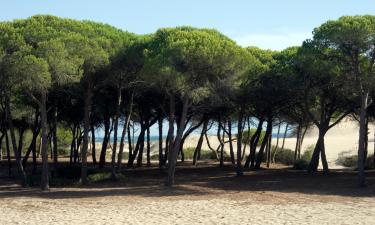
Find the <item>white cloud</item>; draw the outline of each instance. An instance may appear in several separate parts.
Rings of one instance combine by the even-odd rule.
[[[281,50],[291,46],[301,45],[303,41],[307,39],[312,37],[311,31],[306,32],[302,31],[293,31],[282,30],[272,33],[251,33],[236,37],[233,38],[238,44],[244,47],[251,46],[256,46],[263,49]]]

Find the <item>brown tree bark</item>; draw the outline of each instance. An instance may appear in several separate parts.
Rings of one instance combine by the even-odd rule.
[[[16,161],[19,173],[21,177],[22,186],[27,186],[27,179],[26,174],[22,165],[19,153],[17,146],[14,128],[13,124],[12,117],[10,109],[10,100],[8,96],[6,96],[5,99],[6,120],[8,122],[9,132],[10,130],[11,141],[13,149],[14,154]],[[48,159],[48,154],[47,156],[47,161]]]
[[[169,186],[173,186],[174,182],[175,169],[177,161],[178,152],[180,147],[181,141],[185,127],[185,122],[186,120],[189,103],[188,96],[183,99],[182,111],[181,116],[179,123],[179,129],[177,130],[177,134],[172,148],[168,156],[169,157],[168,162],[168,175],[166,185]]]
[[[269,140],[269,136],[271,135],[272,131],[272,117],[269,117],[267,121],[267,126],[265,136],[263,140],[259,151],[257,156],[256,163],[254,168],[256,169],[260,169],[261,162],[262,164],[264,150]]]
[[[82,159],[81,166],[81,182],[83,185],[87,184],[87,159],[88,141],[88,137],[90,129],[90,118],[92,103],[92,99],[93,85],[91,80],[89,80],[87,84],[85,97],[84,104],[84,119],[83,130],[84,128],[83,135],[83,146],[81,152],[81,161]]]
[[[238,176],[238,177],[243,175],[242,162],[242,155],[241,157],[242,149],[242,136],[243,128],[242,130],[243,118],[243,112],[241,108],[238,114],[238,122],[237,129],[238,127],[237,147],[237,151],[236,168],[236,176]]]

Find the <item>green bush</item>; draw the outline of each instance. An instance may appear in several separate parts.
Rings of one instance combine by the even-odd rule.
[[[100,173],[95,173],[88,175],[87,180],[94,183],[97,182],[102,182],[111,181],[111,173],[109,172],[98,172]],[[123,174],[119,173],[115,175],[117,180],[125,181],[125,176]]]
[[[336,161],[337,164],[346,167],[351,167],[356,168],[357,166],[358,160],[358,156],[356,155],[349,155],[348,152],[340,152],[338,158]],[[374,168],[374,160],[373,155],[369,155],[366,160],[365,167],[366,168]]]
[[[287,165],[293,165],[294,161],[294,151],[290,149],[282,149],[278,148],[278,149],[275,156],[275,162],[280,163]],[[276,151],[274,146],[272,146],[272,157],[275,153],[275,151]]]
[[[249,130],[247,130],[243,131],[242,136],[242,142],[245,143],[249,144],[250,142],[251,137],[255,134],[256,130],[257,129],[254,128],[250,129],[250,137],[249,134]],[[258,143],[258,146],[260,146],[262,142],[266,132],[262,130],[261,133]]]
[[[294,165],[295,170],[296,169],[307,169],[309,163],[311,158],[314,147],[315,146],[308,146],[301,156],[302,157],[295,162],[294,161],[294,156],[295,152],[293,150],[289,149],[278,149],[275,158],[275,162],[280,163],[286,165]],[[275,148],[273,145],[272,147],[272,154],[273,156],[275,152]]]
[[[201,149],[201,155],[200,159],[206,160],[211,159],[216,159],[216,154],[214,152],[207,150]],[[184,149],[184,155],[185,159],[193,159],[195,148],[188,148]],[[226,152],[224,152],[224,159],[228,158],[228,156]],[[181,156],[178,157],[181,158]]]

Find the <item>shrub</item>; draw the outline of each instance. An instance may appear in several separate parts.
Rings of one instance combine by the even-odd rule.
[[[294,151],[290,149],[282,149],[278,148],[275,157],[275,162],[280,163],[287,165],[293,165],[294,161]],[[270,155],[274,155],[274,154],[276,150],[274,146],[272,146],[272,154]]]
[[[302,157],[295,162],[294,161],[294,156],[295,152],[293,150],[289,149],[278,149],[275,158],[275,162],[280,163],[287,165],[294,165],[295,170],[296,169],[307,169],[308,166],[311,158],[314,147],[313,144],[312,146],[308,146],[301,156]],[[275,150],[274,146],[272,146],[272,155],[274,154]]]
[[[97,172],[99,173],[95,173],[88,175],[88,181],[95,183],[96,182],[101,182],[112,181],[111,177],[111,173],[109,172]],[[117,174],[116,175],[116,179],[124,181],[125,180],[125,176],[123,174],[119,173]]]
[[[346,167],[351,167],[356,168],[357,166],[358,157],[357,155],[353,155],[348,152],[341,152],[340,154],[339,152],[338,158],[336,161],[337,164]],[[369,155],[366,160],[365,164],[365,168],[374,168],[374,160],[373,155]]]
[[[245,143],[249,144],[250,142],[251,137],[255,134],[256,130],[257,129],[253,128],[251,129],[250,130],[250,137],[249,134],[249,130],[247,130],[243,131],[242,142]],[[258,146],[260,146],[262,142],[266,132],[262,130],[261,133],[258,143]]]

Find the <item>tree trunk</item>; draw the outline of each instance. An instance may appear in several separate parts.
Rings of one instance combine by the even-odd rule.
[[[5,97],[5,101],[6,107],[5,105],[6,114],[6,118],[10,132],[11,140],[14,154],[18,168],[18,170],[21,176],[22,186],[26,187],[27,185],[27,179],[26,174],[23,167],[17,147],[15,133],[13,124],[12,117],[10,109],[10,101],[8,96]],[[47,157],[48,159],[48,154]]]
[[[130,127],[128,127],[128,132],[127,130],[128,134],[128,146],[129,150],[128,157],[128,161],[132,158],[133,152],[133,147],[132,142],[133,144],[132,137],[130,130]]]
[[[117,166],[117,170],[120,171],[122,166],[123,153],[125,144],[125,139],[126,131],[128,131],[129,152],[129,155],[130,157],[131,143],[130,131],[129,126],[132,113],[133,102],[134,94],[134,90],[131,95],[131,98],[129,104],[129,108],[125,123],[123,129],[121,137],[120,148],[118,156]]]
[[[8,168],[8,175],[10,178],[11,174],[12,167],[11,160],[10,151],[9,140],[8,133],[6,129],[5,131],[5,136],[6,150],[7,154]]]
[[[259,151],[256,160],[255,169],[259,169],[263,159],[263,153],[267,143],[268,143],[269,139],[269,137],[272,133],[272,118],[269,118],[267,121],[267,125],[266,132],[264,137]]]
[[[102,144],[102,147],[100,155],[99,164],[99,168],[103,168],[105,166],[106,158],[106,153],[108,145],[108,144],[110,137],[110,116],[107,114],[105,117],[104,123],[105,129],[104,133],[105,132]]]
[[[166,148],[166,154],[168,153],[167,157],[170,159],[169,155],[170,155],[172,147],[173,149],[174,137],[174,129],[175,111],[175,98],[173,94],[171,95],[170,96],[169,113],[169,121],[168,138],[168,148]],[[168,164],[170,163],[169,161]]]
[[[144,144],[146,133],[147,128],[148,126],[148,122],[147,122],[143,125],[141,125],[143,132],[141,132],[142,138],[138,149],[135,150],[135,152],[138,152],[137,162],[137,166],[140,167],[142,166],[143,160]]]
[[[52,128],[52,134],[53,148],[52,153],[53,151],[53,166],[56,171],[58,164],[58,147],[57,140],[58,142],[57,131],[57,106],[55,106],[53,107],[54,113],[53,111]]]
[[[194,152],[193,159],[193,165],[196,165],[196,163],[198,159],[198,155],[201,150],[203,142],[204,135],[207,129],[208,121],[208,119],[205,119],[203,123],[203,127],[201,133],[196,147]]]
[[[159,168],[161,168],[163,164],[163,157],[164,159],[163,152],[163,119],[161,114],[160,114],[158,119],[158,123],[159,139],[159,156],[158,154],[159,162]]]
[[[301,136],[299,147],[298,152],[298,159],[301,159],[301,151],[303,144],[304,139],[307,131],[308,129],[308,127],[306,126]]]
[[[22,158],[23,141],[24,136],[25,128],[21,127],[19,130],[18,135],[19,133],[18,146],[18,150],[20,158]]]
[[[129,155],[129,158],[127,166],[129,167],[133,167],[134,163],[135,160],[138,154],[138,152],[140,152],[139,154],[142,154],[140,151],[140,149],[144,148],[142,146],[144,143],[145,130],[145,126],[143,125],[141,125],[141,130],[137,140],[137,142],[135,146],[134,150],[131,157]],[[138,165],[138,161],[137,159],[137,163]]]
[[[168,167],[168,175],[166,185],[169,186],[173,186],[174,182],[175,167],[176,167],[178,151],[180,147],[180,143],[185,129],[185,123],[187,115],[188,108],[189,102],[187,97],[186,96],[183,100],[182,111],[181,117],[179,123],[179,128],[177,131],[176,140],[175,138],[174,144],[169,153],[168,158],[169,156],[168,162],[169,166]],[[174,102],[173,104],[173,108],[172,112],[174,112]]]
[[[3,143],[3,138],[5,137],[5,133],[3,131],[0,137],[0,163],[3,159],[3,147],[2,149]]]
[[[289,124],[287,123],[285,131],[283,136],[283,140],[281,148],[283,151],[284,149],[286,136],[287,134]]]
[[[268,138],[267,147],[266,151],[267,153],[267,159],[266,164],[267,162],[267,168],[269,168],[271,159],[271,150],[272,134],[272,130],[271,133]]]
[[[232,164],[235,165],[234,148],[233,148],[232,131],[232,122],[230,118],[228,121],[228,135],[229,141],[230,155],[230,159]]]
[[[368,101],[368,97],[369,93],[362,93],[361,99],[360,118],[359,140],[358,155],[358,183],[360,187],[364,187],[366,186],[365,173],[364,168],[365,144],[366,126],[366,118]]]
[[[82,159],[81,166],[81,182],[83,185],[87,184],[87,158],[88,142],[88,138],[90,127],[90,119],[92,100],[92,93],[93,85],[91,81],[88,81],[88,85],[87,85],[85,98],[84,105],[84,121],[83,130],[84,128],[83,137],[83,146],[81,152],[81,161]]]
[[[301,133],[302,125],[300,124],[298,124],[297,130],[297,134],[295,135],[297,135],[295,148],[294,155],[294,164],[296,163],[297,159],[298,151],[300,143]]]
[[[237,151],[236,168],[236,176],[238,176],[238,177],[243,175],[242,164],[242,155],[241,157],[242,149],[242,136],[243,128],[242,130],[243,118],[243,112],[241,108],[238,115],[238,129],[237,146]]]
[[[92,149],[91,147],[92,161],[95,166],[97,164],[96,153],[96,143],[95,132],[95,128],[93,124],[91,124],[91,139],[92,145],[91,143]]]
[[[48,162],[48,158],[47,137],[47,120],[46,99],[46,95],[42,93],[41,100],[41,106],[40,104],[41,112],[41,119],[42,139],[41,147],[42,161],[42,169],[41,188],[43,190],[49,190],[49,181]]]
[[[148,167],[151,166],[151,162],[150,149],[151,151],[150,142],[150,128],[148,125],[146,133],[147,135],[147,165]]]
[[[325,134],[328,130],[328,127],[324,125],[321,125],[317,128],[319,128],[319,132],[318,139],[313,152],[311,160],[308,167],[308,171],[311,172],[316,172],[318,168],[319,164],[319,153],[320,155],[323,147],[324,149],[324,138]]]
[[[258,123],[257,129],[253,135],[250,140],[250,152],[245,163],[245,168],[248,168],[249,166],[252,168],[254,168],[255,164],[255,158],[256,150],[261,134],[264,121],[263,119],[260,119]],[[250,164],[251,162],[251,166]]]
[[[223,161],[223,148],[224,144],[222,140],[221,133],[221,120],[219,116],[218,123],[217,136],[219,143],[218,149],[220,152],[220,158],[219,162],[220,167],[222,167],[224,162]]]
[[[278,150],[279,140],[280,130],[281,126],[281,122],[280,122],[278,127],[277,136],[276,145],[275,145],[271,161],[273,163],[275,163],[275,158]]]
[[[111,179],[116,179],[116,163],[117,145],[118,127],[119,120],[120,114],[120,110],[122,98],[122,95],[121,88],[118,88],[117,98],[116,111],[114,118],[114,134],[112,150],[111,163]]]

